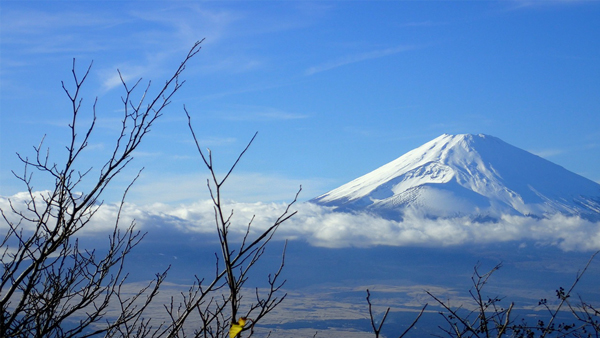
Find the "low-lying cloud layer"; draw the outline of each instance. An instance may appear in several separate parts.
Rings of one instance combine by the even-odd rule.
[[[336,212],[329,208],[306,202],[294,205],[290,210],[298,212],[278,229],[277,238],[304,240],[315,246],[338,248],[343,247],[367,247],[380,245],[395,246],[456,246],[473,244],[509,242],[535,243],[556,246],[565,251],[587,251],[600,249],[600,222],[593,222],[577,217],[555,216],[543,219],[505,215],[498,222],[478,222],[465,217],[441,219],[428,219],[415,214],[407,213],[403,221],[394,221],[364,213],[355,214]],[[175,205],[159,204],[145,205],[125,204],[121,213],[120,225],[126,226],[135,221],[140,230],[151,232],[167,232],[172,235],[201,234],[216,234],[214,208],[210,199],[189,204]],[[250,203],[228,202],[224,209],[233,212],[231,232],[235,240],[241,240],[253,215],[252,234],[268,228],[285,210],[286,205],[281,203]],[[114,227],[116,216],[119,209],[118,204],[102,205],[82,234],[88,236],[104,233]],[[10,212],[9,198],[16,209],[25,210],[25,203],[28,199],[28,193],[19,193],[7,198],[0,196],[0,207],[10,220],[18,221]],[[0,228],[5,228],[6,224],[3,219]]]

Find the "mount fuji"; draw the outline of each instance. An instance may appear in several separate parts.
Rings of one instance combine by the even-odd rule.
[[[498,220],[503,214],[544,218],[557,214],[576,216],[595,221],[600,219],[600,185],[540,157],[506,143],[498,138],[482,134],[476,135],[468,134],[452,135],[444,134],[367,174],[311,200],[315,204],[333,207],[336,211],[349,212],[367,212],[389,219],[401,220],[407,212],[430,218],[468,217],[478,220]]]

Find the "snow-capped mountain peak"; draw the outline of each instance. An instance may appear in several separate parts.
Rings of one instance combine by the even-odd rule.
[[[558,213],[594,218],[600,218],[600,185],[535,155],[510,145],[495,137],[481,134],[477,135],[468,134],[452,135],[444,134],[369,173],[316,198],[311,202],[334,207],[341,211],[367,211],[377,213],[388,218],[400,218],[407,209],[432,217],[472,216],[498,218],[501,214],[524,215],[543,217]]]

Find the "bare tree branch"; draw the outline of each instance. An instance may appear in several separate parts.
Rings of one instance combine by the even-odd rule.
[[[103,335],[107,337],[128,335],[147,336],[153,333],[148,320],[142,318],[144,311],[155,296],[166,275],[166,271],[158,275],[155,280],[131,296],[125,298],[123,286],[127,277],[124,271],[125,258],[144,237],[135,227],[135,221],[122,230],[119,223],[126,195],[134,181],[125,189],[106,252],[81,248],[77,239],[78,232],[89,224],[102,205],[101,194],[116,176],[131,162],[133,151],[137,149],[157,119],[184,82],[179,79],[187,63],[200,49],[200,40],[190,50],[174,73],[146,105],[150,82],[143,92],[137,104],[133,104],[133,95],[139,81],[131,88],[121,79],[126,94],[123,98],[124,112],[120,133],[111,155],[103,164],[96,179],[88,178],[93,168],[81,168],[80,159],[95,129],[97,100],[93,102],[91,123],[83,129],[79,126],[82,104],[81,91],[90,73],[92,63],[87,67],[82,76],[77,75],[75,59],[72,68],[74,88],[70,90],[63,81],[62,87],[71,104],[70,137],[66,150],[66,159],[58,163],[52,163],[49,150],[43,151],[43,140],[34,148],[35,156],[31,160],[18,154],[24,166],[23,174],[12,173],[25,185],[29,197],[24,210],[10,202],[10,210],[1,210],[2,218],[9,228],[2,240],[3,249],[0,258],[2,277],[0,284],[0,337],[87,337]],[[33,174],[30,169],[54,179],[54,187],[48,192],[36,192],[33,185]],[[120,314],[115,318],[107,316],[107,311],[112,304],[119,304]],[[27,230],[25,226],[32,226],[34,230]]]
[[[268,287],[263,295],[259,289],[255,288],[255,300],[246,304],[243,300],[243,291],[248,280],[248,273],[262,257],[268,244],[272,239],[280,225],[297,213],[289,210],[296,203],[301,187],[292,201],[287,205],[283,213],[265,230],[261,230],[255,238],[251,238],[251,230],[254,217],[247,225],[242,241],[236,249],[232,249],[233,243],[229,232],[233,217],[233,211],[226,212],[222,200],[222,188],[256,137],[256,132],[220,180],[215,169],[211,152],[209,148],[206,154],[202,149],[192,126],[190,114],[184,106],[185,112],[188,118],[188,125],[200,156],[210,175],[207,185],[214,207],[216,229],[221,248],[221,260],[224,268],[218,272],[213,283],[223,278],[227,287],[227,293],[222,293],[218,304],[215,297],[208,303],[213,306],[213,310],[206,309],[199,315],[204,325],[202,334],[206,337],[217,337],[221,334],[228,334],[231,327],[241,328],[238,338],[243,332],[248,332],[248,336],[253,336],[255,325],[278,306],[285,299],[286,295],[278,296],[285,281],[279,282],[285,259],[285,246],[283,251],[281,264],[276,272],[268,276]],[[189,304],[195,309],[213,289],[213,284],[205,289],[208,294],[197,298],[195,303]],[[190,307],[181,313],[180,321],[184,322],[192,312]],[[239,315],[243,303],[247,309],[244,316]],[[250,326],[245,326],[247,321],[251,322]],[[223,312],[228,308],[227,313]]]

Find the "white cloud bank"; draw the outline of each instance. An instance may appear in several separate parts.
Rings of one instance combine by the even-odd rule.
[[[415,214],[406,214],[403,221],[393,221],[363,213],[354,214],[335,212],[331,209],[306,202],[295,205],[296,215],[279,228],[277,237],[304,240],[315,246],[338,248],[343,247],[366,247],[379,245],[396,246],[448,246],[508,242],[533,242],[544,245],[552,245],[566,251],[587,251],[600,249],[600,222],[592,222],[584,219],[559,215],[546,219],[539,219],[506,215],[496,222],[476,222],[465,217],[433,220],[424,218]],[[128,226],[134,219],[142,231],[167,231],[170,235],[215,234],[214,210],[210,200],[176,206],[163,204],[144,205],[125,204],[122,213],[121,225]],[[257,232],[271,225],[285,209],[285,203],[247,203],[229,202],[224,209],[234,213],[230,230],[236,239],[241,239],[251,218],[255,216],[252,230]],[[103,205],[83,233],[89,236],[107,231],[113,227],[118,208],[115,204]],[[0,207],[11,220],[9,198],[15,207],[24,210],[27,193],[19,193],[8,198],[0,196]],[[2,220],[0,228],[5,229],[6,223]]]

